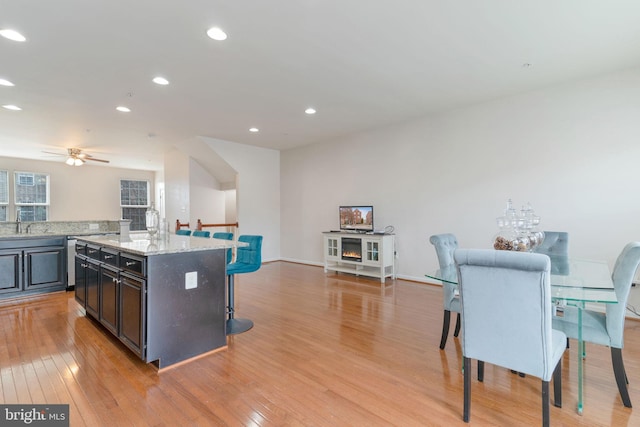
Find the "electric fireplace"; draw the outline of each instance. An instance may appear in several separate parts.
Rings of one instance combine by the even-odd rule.
[[[342,259],[345,260],[360,262],[362,261],[362,242],[360,238],[349,238],[343,237],[341,239],[342,255]]]

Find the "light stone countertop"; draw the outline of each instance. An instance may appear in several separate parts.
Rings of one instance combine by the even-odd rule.
[[[167,239],[156,238],[151,240],[147,234],[131,234],[129,241],[122,241],[118,235],[104,236],[78,236],[78,241],[85,242],[124,251],[130,253],[146,256],[184,252],[190,252],[217,249],[223,249],[248,246],[247,243],[225,240],[221,239],[186,236],[170,234]]]

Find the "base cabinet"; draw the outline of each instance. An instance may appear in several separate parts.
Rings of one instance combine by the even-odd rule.
[[[120,291],[120,298],[119,317],[120,329],[119,338],[133,351],[139,356],[143,357],[145,337],[145,303],[144,295],[146,291],[145,284],[145,280],[130,274],[122,273],[120,279],[119,287]]]
[[[346,233],[327,232],[323,234],[324,244],[324,272],[331,271],[349,273],[358,276],[378,277],[383,285],[387,276],[395,280],[395,236],[391,234],[368,234]]]
[[[118,291],[120,278],[119,270],[102,265],[100,270],[99,291],[100,295],[99,302],[99,319],[102,324],[113,333],[119,335],[118,320],[119,293]]]
[[[145,355],[145,320],[144,297],[145,289],[144,268],[145,262],[144,258],[121,254],[113,249],[104,248],[79,242],[76,246],[76,254],[75,267],[76,271],[75,298],[78,303],[85,308],[87,314],[97,320],[108,330],[139,356],[144,359]]]
[[[0,297],[12,297],[61,290],[65,290],[67,281],[66,244],[66,237],[57,237],[53,238],[36,238],[0,239]]]

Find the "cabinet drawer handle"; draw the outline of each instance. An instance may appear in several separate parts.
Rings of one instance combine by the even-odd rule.
[[[96,250],[88,250],[88,253],[91,254],[95,253],[98,251]]]
[[[133,261],[131,262],[125,262],[126,267],[127,266],[131,266],[136,264],[138,262]]]
[[[111,255],[106,255],[105,254],[104,259],[111,259],[115,256]]]

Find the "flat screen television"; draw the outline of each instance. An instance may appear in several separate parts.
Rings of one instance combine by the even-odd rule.
[[[340,220],[340,230],[343,231],[370,232],[374,232],[373,211],[373,206],[339,206]]]

